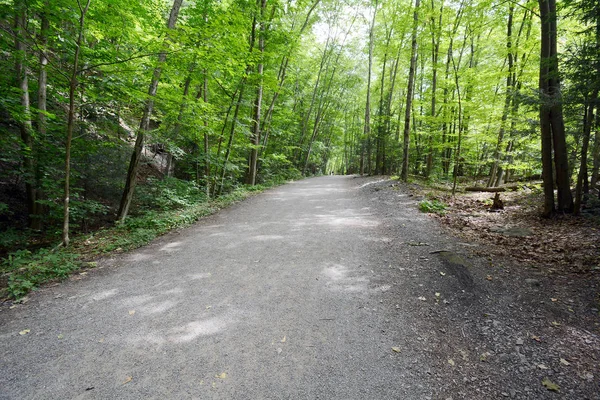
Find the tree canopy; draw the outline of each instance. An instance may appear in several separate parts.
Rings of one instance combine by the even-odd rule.
[[[569,0],[557,8],[554,0],[413,0],[301,0],[291,1],[269,0],[144,0],[0,0],[0,133],[0,208],[2,231],[15,226],[51,233],[61,230],[64,245],[69,244],[69,230],[84,231],[152,208],[160,198],[201,200],[226,194],[238,186],[279,181],[317,174],[397,174],[406,180],[415,175],[454,183],[480,181],[491,187],[518,179],[544,178],[544,214],[578,211],[597,184],[600,167],[600,5],[593,0]],[[576,187],[574,204],[570,185]]]

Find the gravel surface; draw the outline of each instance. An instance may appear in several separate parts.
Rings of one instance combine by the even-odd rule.
[[[0,399],[146,399],[150,398],[275,399],[482,399],[511,398],[534,399],[600,399],[598,318],[589,307],[564,310],[552,301],[551,283],[541,276],[511,280],[510,270],[472,256],[470,243],[461,243],[441,229],[437,222],[416,210],[416,200],[401,186],[381,178],[333,177],[312,178],[272,189],[204,219],[191,228],[166,235],[149,246],[121,256],[99,260],[97,268],[36,292],[26,304],[0,307]],[[560,392],[552,392],[541,381],[558,384]]]

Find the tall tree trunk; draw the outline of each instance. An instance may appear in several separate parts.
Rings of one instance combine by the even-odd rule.
[[[227,166],[231,152],[234,138],[235,134],[235,130],[243,97],[245,86],[243,82],[239,91],[238,98],[232,119],[230,132],[226,149],[225,158],[223,162],[219,186],[216,194],[217,196],[221,195],[223,189],[225,177],[227,170]]]
[[[87,1],[85,6],[78,2],[80,12],[78,36],[76,42],[72,71],[69,83],[69,102],[67,128],[67,137],[65,149],[65,163],[64,204],[63,227],[62,236],[62,246],[67,247],[69,243],[69,216],[70,186],[70,169],[71,145],[74,128],[75,118],[75,97],[78,81],[79,69],[79,60],[83,38],[85,22],[85,18],[90,5],[90,0]]]
[[[512,36],[514,11],[514,4],[510,3],[509,8],[507,26],[507,33],[506,40],[508,69],[506,79],[506,88],[505,99],[496,146],[494,154],[494,161],[491,168],[487,186],[490,187],[494,186],[497,180],[499,181],[498,177],[501,173],[500,168],[500,161],[502,157],[502,149],[510,107],[514,93],[513,71],[514,69],[513,48],[513,34]]]
[[[207,197],[210,197],[211,192],[210,187],[211,163],[209,149],[209,132],[208,127],[209,125],[208,118],[204,118],[204,133],[203,137],[204,153],[204,174],[205,190]],[[204,69],[203,86],[203,100],[206,105],[208,102],[208,78],[207,71],[208,70]]]
[[[137,175],[144,145],[145,134],[149,129],[151,117],[154,105],[154,99],[156,95],[159,81],[164,63],[166,62],[167,54],[166,50],[162,50],[159,55],[157,64],[154,70],[153,75],[148,91],[147,98],[145,102],[144,109],[128,170],[125,187],[122,196],[117,218],[119,222],[123,222],[128,215],[129,209],[133,196],[136,184]],[[183,0],[174,0],[166,27],[170,30],[174,29]],[[164,45],[167,46],[170,37],[167,37]]]
[[[405,183],[408,179],[409,161],[410,133],[410,123],[413,97],[414,93],[414,86],[417,56],[417,31],[419,19],[419,12],[420,0],[415,0],[414,19],[413,24],[411,48],[411,55],[409,72],[404,123],[403,140],[403,158],[402,165],[401,178]]]
[[[574,214],[579,215],[581,210],[582,200],[582,194],[584,193],[589,194],[588,177],[588,171],[587,167],[588,161],[588,152],[592,126],[594,122],[594,111],[595,103],[586,104],[586,108],[584,118],[583,132],[582,145],[580,155],[580,166],[577,178],[574,205]],[[598,90],[595,90],[592,95],[592,99],[596,98],[598,94]]]
[[[38,40],[39,52],[38,92],[37,95],[37,106],[38,110],[37,117],[37,130],[40,139],[45,137],[47,129],[46,113],[47,109],[47,66],[48,62],[47,47],[49,28],[50,30],[49,20],[46,13],[43,11],[40,17],[41,27]],[[30,228],[36,230],[42,230],[42,218],[45,207],[37,201],[43,199],[44,195],[40,185],[41,173],[39,163],[35,169],[34,187],[34,195],[33,210],[30,221]]]
[[[15,1],[15,39],[16,61],[15,65],[16,75],[16,83],[20,92],[21,118],[19,122],[19,127],[23,150],[23,164],[25,175],[26,197],[28,213],[28,221],[30,227],[34,227],[36,198],[34,149],[33,136],[33,129],[31,117],[27,60],[27,51],[25,43],[27,18],[27,10],[25,2],[21,1]]]
[[[364,126],[363,132],[367,142],[366,169],[367,174],[371,174],[371,132],[370,121],[371,107],[370,103],[371,99],[371,82],[373,58],[374,38],[374,29],[378,5],[378,1],[374,1],[373,14],[369,30],[369,41],[368,64],[367,87]]]
[[[550,134],[552,147],[554,151],[554,162],[557,191],[557,212],[573,212],[573,200],[570,188],[568,159],[561,99],[557,49],[557,17],[555,0],[539,0],[541,25],[541,42],[540,91],[542,98],[542,103],[540,109],[540,120],[542,127],[542,156],[543,160],[549,156],[543,152],[549,153],[551,158],[551,151],[545,142]],[[548,180],[549,176],[548,169],[552,167],[547,161],[543,162],[544,176],[544,192],[546,197],[551,195],[552,182]],[[549,215],[555,210],[547,208],[554,200],[545,199],[544,215]]]
[[[595,129],[594,141],[593,160],[591,176],[591,180],[590,184],[593,189],[598,184],[600,172],[600,106],[597,106],[596,112],[595,125],[594,127]]]
[[[427,155],[425,176],[430,177],[433,167],[433,139],[435,130],[437,113],[436,112],[436,96],[438,79],[437,78],[439,54],[440,40],[442,26],[444,2],[442,1],[440,7],[437,26],[434,11],[434,0],[431,0],[431,11],[432,13],[430,22],[431,28],[432,56],[432,87],[431,108],[430,112],[432,128],[429,135],[428,153]]]
[[[254,104],[253,120],[252,125],[251,143],[252,147],[250,151],[248,172],[246,179],[246,183],[250,185],[255,185],[256,181],[258,157],[258,148],[260,144],[261,132],[261,115],[263,92],[263,82],[262,84],[264,64],[262,59],[264,54],[264,43],[265,27],[264,14],[266,6],[266,0],[258,0],[260,8],[260,15],[258,44],[258,48],[260,60],[257,66],[257,73],[259,81],[257,87],[256,96]]]

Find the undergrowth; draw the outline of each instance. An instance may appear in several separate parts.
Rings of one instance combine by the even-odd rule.
[[[446,212],[447,205],[444,203],[436,199],[430,200],[422,200],[419,204],[419,211],[426,213],[434,213],[440,215],[444,215]]]
[[[113,252],[121,252],[137,248],[147,244],[157,237],[174,229],[191,225],[202,217],[213,213],[231,204],[244,199],[252,194],[283,182],[276,181],[269,184],[259,185],[251,187],[240,187],[228,194],[214,199],[207,199],[202,195],[188,188],[176,188],[175,192],[165,185],[160,188],[161,193],[154,193],[160,206],[153,209],[148,198],[143,199],[142,204],[136,215],[127,219],[124,223],[108,228],[101,229],[91,234],[74,236],[68,248],[59,247],[54,249],[43,248],[36,251],[18,250],[11,253],[0,263],[0,281],[4,287],[0,287],[0,299],[4,298],[19,299],[45,282],[67,278],[73,271],[85,268],[93,268],[96,264],[90,261],[101,255]],[[177,194],[185,193],[182,197]]]

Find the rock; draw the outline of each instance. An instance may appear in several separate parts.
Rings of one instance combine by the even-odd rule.
[[[517,339],[516,343],[519,347],[520,346],[524,344],[524,340],[522,338],[518,338],[520,339]]]

